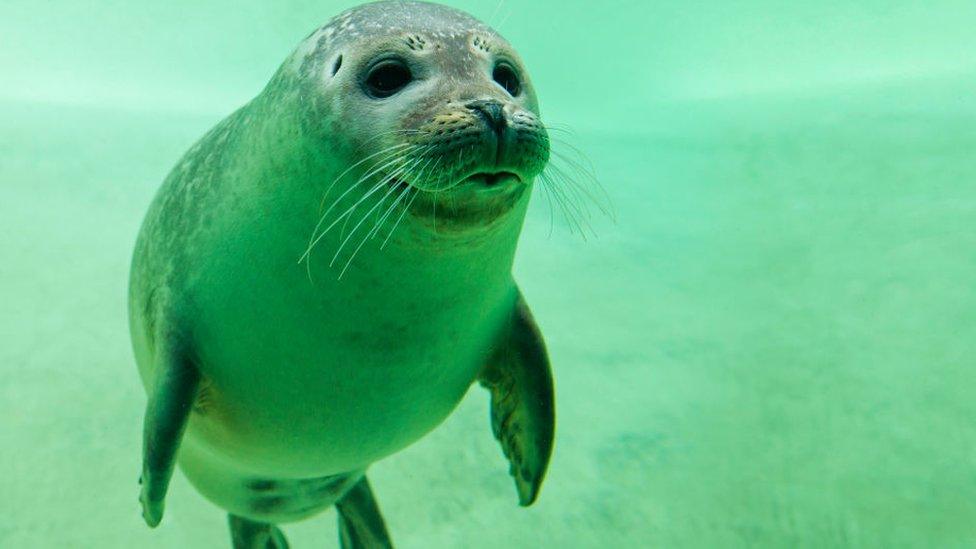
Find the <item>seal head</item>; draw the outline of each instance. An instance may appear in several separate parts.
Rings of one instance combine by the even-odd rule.
[[[283,74],[296,79],[309,111],[303,115],[307,128],[330,153],[351,168],[335,186],[353,196],[392,191],[391,199],[410,204],[410,213],[416,218],[439,218],[442,228],[470,229],[487,225],[511,209],[548,162],[549,138],[540,120],[536,94],[518,53],[495,31],[465,13],[443,6],[421,2],[378,2],[347,11],[310,35],[283,66]],[[341,150],[335,149],[337,135],[344,136]]]

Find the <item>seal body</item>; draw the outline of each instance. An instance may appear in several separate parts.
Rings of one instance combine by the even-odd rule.
[[[545,163],[549,146],[528,77],[518,74],[518,87],[498,76],[500,62],[519,67],[517,55],[494,31],[458,11],[419,2],[380,2],[346,12],[305,39],[258,97],[216,126],[193,147],[171,172],[149,209],[135,248],[130,285],[130,326],[139,372],[150,396],[146,419],[142,502],[148,522],[157,524],[173,458],[201,494],[231,513],[234,538],[252,535],[247,524],[268,524],[305,518],[349,496],[370,464],[409,445],[443,421],[477,378],[488,384],[486,365],[509,348],[521,298],[510,271],[533,180]],[[350,539],[369,535],[370,528],[347,518]],[[510,440],[506,454],[521,454]]]
[[[132,326],[138,363],[145,382],[152,376],[152,343],[143,311],[171,305],[153,302],[188,294],[194,297],[178,307],[193,320],[193,341],[202,380],[200,395],[189,420],[181,463],[188,477],[202,492],[226,509],[241,507],[221,499],[205,479],[218,477],[217,472],[238,469],[242,477],[311,478],[357,470],[410,444],[441,422],[459,402],[485,362],[517,295],[510,270],[519,220],[514,217],[492,231],[505,238],[447,236],[451,244],[441,251],[434,242],[419,239],[418,248],[364,249],[341,281],[324,271],[310,284],[305,269],[295,263],[307,242],[309,223],[293,222],[293,205],[269,195],[267,204],[251,211],[245,196],[192,234],[191,242],[173,242],[193,267],[169,266],[179,274],[195,271],[182,288],[153,288],[134,283]],[[136,273],[153,273],[151,244],[144,238],[138,246]],[[148,223],[143,235],[170,229]],[[309,194],[307,202],[315,206],[321,198]]]

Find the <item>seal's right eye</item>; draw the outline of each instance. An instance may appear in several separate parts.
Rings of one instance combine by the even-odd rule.
[[[375,64],[369,71],[364,82],[366,91],[372,98],[384,98],[392,96],[401,90],[412,81],[413,77],[409,69],[402,61],[394,59],[388,59]]]

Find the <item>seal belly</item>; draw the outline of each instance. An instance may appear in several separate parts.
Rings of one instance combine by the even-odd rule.
[[[470,290],[415,293],[412,299],[408,287],[388,288],[372,284],[367,301],[356,289],[357,280],[344,280],[343,294],[330,294],[304,280],[296,281],[296,289],[267,302],[259,289],[247,295],[224,288],[207,291],[207,299],[220,299],[222,292],[228,292],[222,303],[206,302],[200,311],[220,311],[211,323],[204,313],[197,327],[198,354],[205,392],[190,419],[188,435],[247,470],[271,476],[310,477],[355,470],[407,446],[438,425],[457,405],[482,367],[514,297],[514,285],[501,281]],[[237,280],[253,290],[260,287],[260,277],[248,281],[245,275]],[[356,311],[356,315],[329,314],[333,311]]]

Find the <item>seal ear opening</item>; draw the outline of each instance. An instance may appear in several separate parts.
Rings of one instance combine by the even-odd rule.
[[[331,74],[331,76],[335,76],[338,71],[342,65],[343,60],[343,56],[340,54],[336,59],[332,67]]]

